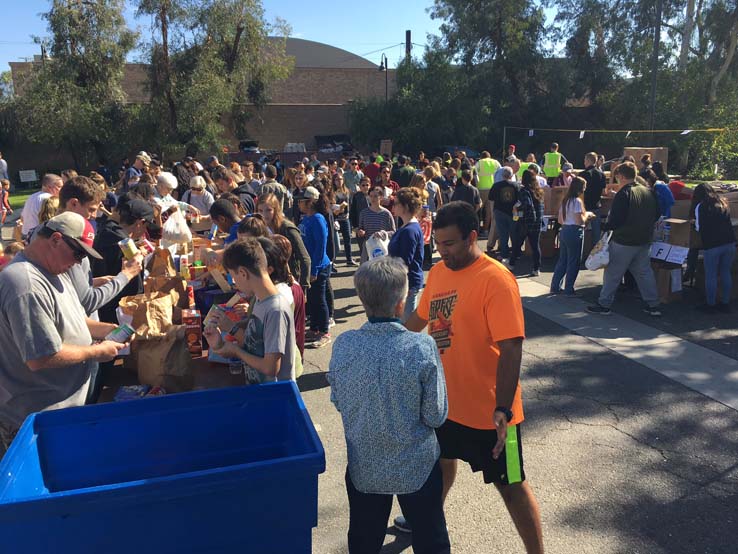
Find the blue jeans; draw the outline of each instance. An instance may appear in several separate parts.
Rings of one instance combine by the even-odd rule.
[[[566,277],[564,291],[568,294],[574,293],[574,284],[578,275],[582,252],[583,242],[583,227],[575,225],[562,225],[559,236],[560,246],[559,257],[554,272],[551,284],[551,292],[560,292],[562,280]]]
[[[412,528],[412,543],[413,551],[418,554],[445,554],[451,552],[442,502],[442,477],[440,464],[437,460],[435,465],[424,485],[414,493],[396,495],[404,516]],[[349,507],[348,550],[350,554],[377,554],[381,549],[384,541],[393,498],[393,494],[376,494],[360,492],[355,488],[347,468],[345,478]]]
[[[339,225],[339,231],[341,236],[347,263],[351,260],[351,225],[350,220],[347,219],[343,220],[336,220]],[[335,244],[338,244],[337,240]]]
[[[511,250],[510,249],[509,243],[513,229],[514,224],[512,216],[498,210],[494,210],[495,223],[499,239],[499,248],[503,258],[509,258]]]
[[[721,286],[721,302],[724,304],[729,304],[731,295],[732,284],[731,269],[736,253],[736,243],[732,243],[704,250],[705,289],[707,305],[716,306],[717,298],[718,277],[719,277]]]
[[[598,208],[592,211],[595,213],[596,217],[590,220],[591,229],[592,237],[592,245],[595,246],[601,237],[601,224],[600,209]]]
[[[323,333],[327,333],[329,328],[329,309],[327,299],[327,286],[331,268],[329,264],[327,266],[318,271],[317,277],[308,290],[307,307],[310,317],[311,330]]]
[[[406,322],[409,317],[416,309],[418,305],[420,296],[420,289],[413,288],[409,288],[406,298],[404,312],[402,318],[402,323]]]

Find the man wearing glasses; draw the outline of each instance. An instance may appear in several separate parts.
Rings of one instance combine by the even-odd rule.
[[[34,412],[84,404],[89,384],[91,366],[96,362],[112,360],[125,345],[103,339],[116,327],[112,324],[98,322],[87,318],[67,272],[87,256],[99,259],[101,255],[92,247],[94,232],[89,222],[77,213],[65,212],[47,221],[37,230],[29,247],[17,255],[0,275],[0,457],[4,453],[27,415]],[[102,341],[93,345],[93,339]]]
[[[24,240],[29,239],[33,230],[39,225],[38,216],[39,212],[44,200],[52,196],[57,197],[63,184],[62,178],[58,175],[48,173],[42,178],[41,185],[41,190],[29,196],[25,204],[21,214],[22,228],[22,236]]]
[[[360,169],[359,171],[359,160],[353,157],[350,161],[348,170],[344,172],[344,183],[349,190],[352,196],[358,191],[359,182],[365,176]]]

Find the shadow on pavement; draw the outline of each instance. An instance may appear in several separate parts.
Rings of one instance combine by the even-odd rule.
[[[329,384],[326,377],[326,373],[322,372],[316,372],[304,374],[297,379],[298,388],[302,392],[306,392],[329,387]]]
[[[411,547],[411,535],[407,533],[398,532],[393,526],[389,526],[386,533],[388,535],[394,536],[395,538],[392,542],[384,545],[379,554],[398,554],[405,551]]]
[[[735,552],[738,530],[738,412],[689,389],[626,358],[602,352],[583,339],[573,339],[564,328],[526,310],[526,339],[523,374],[523,395],[529,423],[525,424],[531,450],[551,465],[547,473],[534,476],[538,481],[550,481],[570,472],[568,496],[577,499],[551,514],[559,523],[583,532],[594,529],[622,541],[624,553],[633,545],[653,551],[675,553]],[[566,462],[556,459],[557,448],[565,453]]]

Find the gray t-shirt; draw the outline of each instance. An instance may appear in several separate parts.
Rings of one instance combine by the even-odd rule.
[[[245,366],[247,383],[260,383],[274,380],[278,381],[295,380],[294,360],[295,356],[295,334],[293,313],[288,301],[279,293],[255,303],[246,328],[243,347],[245,351],[255,356],[262,357],[269,353],[282,353],[281,367],[275,380],[270,378],[252,368]]]
[[[88,390],[91,362],[86,362],[69,366],[32,371],[25,362],[56,354],[64,344],[88,346],[93,343],[86,321],[86,316],[70,280],[66,274],[55,276],[29,261],[20,252],[0,275],[0,423],[10,427],[19,426],[30,413],[44,410],[83,405]]]

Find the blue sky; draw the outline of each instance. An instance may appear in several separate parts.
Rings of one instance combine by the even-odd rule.
[[[292,27],[292,36],[326,43],[365,57],[375,63],[379,63],[382,52],[386,53],[391,66],[395,66],[404,54],[405,29],[412,30],[412,43],[425,45],[427,33],[438,34],[440,21],[431,19],[426,10],[432,4],[432,0],[373,0],[367,3],[350,4],[344,1],[324,0],[314,3],[295,0],[263,0],[268,20],[278,17],[286,20]],[[40,15],[49,10],[50,0],[4,0],[2,11],[4,24],[0,42],[0,71],[9,70],[8,61],[18,61],[40,53],[39,47],[33,43],[32,36],[43,36],[47,34],[46,23]],[[145,31],[150,23],[147,18],[135,19],[131,1],[127,1],[126,17],[130,26]],[[420,55],[422,47],[413,46],[413,55]]]

